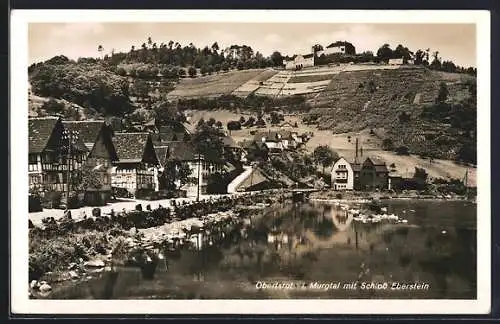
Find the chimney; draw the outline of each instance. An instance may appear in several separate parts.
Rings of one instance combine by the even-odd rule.
[[[356,138],[355,145],[355,163],[358,163],[358,138]]]

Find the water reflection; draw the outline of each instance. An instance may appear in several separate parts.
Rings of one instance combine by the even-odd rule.
[[[476,252],[475,207],[447,202],[390,202],[387,211],[399,215],[404,214],[409,224],[396,224],[384,222],[366,224],[355,221],[351,215],[338,206],[321,204],[295,204],[271,210],[263,215],[228,226],[213,227],[209,230],[193,229],[188,233],[189,243],[179,248],[168,246],[160,247],[152,258],[151,269],[134,267],[120,268],[113,274],[107,273],[95,280],[60,291],[54,291],[51,298],[174,298],[454,298],[475,298],[476,280]],[[296,290],[281,292],[255,289],[256,280],[292,280],[349,282],[367,280],[410,282],[427,282],[431,288],[424,291],[357,290],[305,291]],[[104,286],[104,294],[90,295],[84,287]]]

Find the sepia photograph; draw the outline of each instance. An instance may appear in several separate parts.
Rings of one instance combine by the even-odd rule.
[[[489,114],[489,12],[380,12],[380,16],[366,12],[306,11],[302,14],[283,11],[222,11],[215,14],[209,10],[193,15],[172,11],[152,14],[55,12],[42,16],[20,12],[12,17],[22,44],[12,69],[13,79],[11,132],[18,134],[12,145],[12,178],[22,182],[13,189],[11,222],[12,292],[23,312],[94,312],[101,311],[169,313],[226,312],[264,313],[263,304],[270,313],[277,312],[274,300],[287,300],[288,312],[341,312],[336,305],[346,301],[345,311],[399,312],[405,305],[419,312],[446,310],[456,313],[489,310],[490,287]],[[154,300],[165,300],[151,310],[146,305]],[[113,309],[102,306],[117,301]]]

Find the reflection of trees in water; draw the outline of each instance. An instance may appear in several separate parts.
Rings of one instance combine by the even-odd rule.
[[[324,239],[328,239],[332,236],[335,231],[335,227],[333,221],[330,219],[324,219],[317,223],[315,230],[314,228],[314,231],[315,235],[319,238]]]

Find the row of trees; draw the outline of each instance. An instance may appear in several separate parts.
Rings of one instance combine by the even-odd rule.
[[[416,65],[423,65],[429,67],[430,69],[456,73],[466,73],[472,75],[476,75],[477,71],[475,68],[471,67],[466,68],[458,66],[450,60],[443,61],[439,54],[438,50],[431,52],[430,48],[424,49],[425,50],[419,49],[415,52],[400,44],[393,50],[391,49],[390,45],[386,43],[377,50],[377,59],[383,62],[386,62],[390,59],[402,58],[404,63],[408,63],[413,57],[413,63]]]
[[[199,48],[192,43],[185,45],[171,40],[166,43],[162,42],[159,44],[150,37],[146,40],[140,47],[132,46],[129,52],[123,53],[116,53],[113,49],[109,54],[101,55],[105,51],[104,46],[100,45],[98,47],[102,60],[106,61],[113,65],[117,65],[121,63],[134,63],[138,62],[152,64],[164,64],[183,67],[188,67],[192,66],[198,69],[205,67],[211,67],[215,70],[217,65],[224,71],[224,62],[228,68],[261,68],[272,66],[282,66],[281,54],[277,55],[265,57],[259,52],[255,52],[250,46],[233,44],[223,49],[216,40],[211,46],[206,46]]]

